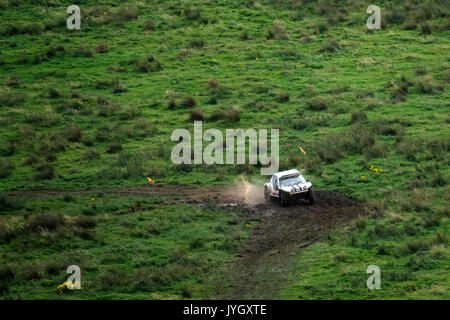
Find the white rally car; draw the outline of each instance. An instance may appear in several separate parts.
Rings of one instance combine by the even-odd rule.
[[[266,199],[279,199],[281,206],[286,206],[291,200],[302,199],[308,199],[310,204],[313,204],[314,200],[313,201],[312,183],[306,180],[298,170],[293,169],[291,170],[279,172],[274,174],[269,183],[264,184],[264,195]]]

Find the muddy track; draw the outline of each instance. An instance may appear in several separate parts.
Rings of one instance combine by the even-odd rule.
[[[67,195],[95,195],[100,193],[124,196],[150,196],[155,195],[180,198],[182,200],[213,200],[222,203],[239,203],[244,201],[244,187],[240,185],[209,187],[196,187],[176,186],[171,188],[158,186],[153,189],[150,185],[144,185],[146,186],[110,188],[98,188],[78,190],[56,190],[42,189],[18,191],[7,191],[2,193],[12,197],[55,197]]]
[[[290,271],[292,271],[296,261],[304,248],[324,238],[332,229],[345,224],[362,213],[362,205],[356,201],[331,191],[315,191],[315,205],[300,201],[282,209],[277,203],[266,203],[258,204],[250,208],[259,217],[260,223],[250,235],[239,252],[237,260],[219,271],[214,294],[208,297],[214,299],[271,299],[275,298],[277,290],[284,284]]]
[[[51,197],[67,195],[94,195],[99,193],[126,196],[158,195],[167,197],[177,202],[181,201],[192,203],[214,203],[226,206],[231,205],[238,205],[244,208],[244,214],[259,220],[258,226],[254,228],[236,256],[235,260],[231,263],[221,267],[212,275],[214,284],[213,293],[206,298],[215,299],[271,299],[275,298],[277,290],[285,283],[286,279],[303,249],[322,239],[332,230],[347,223],[363,213],[363,207],[360,202],[331,191],[321,190],[314,191],[315,202],[312,206],[302,200],[282,209],[278,203],[265,201],[263,197],[263,188],[244,182],[238,185],[228,186],[198,187],[178,187],[174,188],[158,187],[153,190],[150,186],[127,188],[78,190],[74,191],[52,190],[39,190],[6,192],[7,195],[15,197]]]

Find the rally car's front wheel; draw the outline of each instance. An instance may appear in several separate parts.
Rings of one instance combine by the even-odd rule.
[[[287,206],[288,202],[288,197],[284,192],[280,192],[280,205],[283,207]]]

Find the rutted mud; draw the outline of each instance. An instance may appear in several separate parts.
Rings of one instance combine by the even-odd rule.
[[[289,273],[293,269],[296,259],[304,248],[324,238],[328,232],[337,227],[345,224],[362,213],[363,209],[359,202],[331,191],[314,191],[315,202],[312,206],[306,202],[300,201],[282,209],[277,203],[255,201],[259,204],[247,206],[259,219],[259,224],[251,233],[238,254],[235,261],[218,272],[218,278],[215,293],[209,298],[216,299],[273,299],[278,289],[284,284]]]
[[[278,203],[264,200],[262,185],[254,185],[242,180],[238,185],[226,186],[168,188],[164,187],[157,187],[153,189],[149,186],[109,189],[97,189],[70,191],[54,190],[41,190],[6,192],[8,196],[23,197],[47,197],[62,196],[67,194],[76,195],[94,195],[100,192],[104,194],[115,194],[125,196],[158,195],[167,197],[173,201],[180,201],[199,204],[211,202],[225,206],[241,206],[248,215],[260,221],[251,232],[231,264],[222,266],[215,274],[215,293],[206,298],[217,299],[270,299],[274,298],[278,289],[283,285],[297,258],[304,248],[322,239],[333,229],[346,223],[362,214],[363,208],[360,202],[331,191],[321,190],[314,190],[315,203],[311,205],[301,200],[287,207],[281,208]]]

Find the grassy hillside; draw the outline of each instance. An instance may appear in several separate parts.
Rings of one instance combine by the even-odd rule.
[[[65,11],[70,1],[0,1],[0,190],[115,188],[148,184],[146,175],[167,187],[198,184],[207,186],[234,183],[241,174],[258,184],[264,181],[257,165],[174,165],[170,159],[172,130],[179,128],[193,129],[193,120],[203,120],[203,128],[280,128],[280,169],[296,167],[305,172],[317,188],[334,190],[367,201],[367,213],[350,225],[332,232],[326,241],[319,242],[298,254],[295,270],[277,297],[290,299],[339,298],[449,298],[448,202],[449,158],[449,18],[449,1],[378,1],[382,14],[382,29],[369,32],[365,28],[367,2],[361,1],[120,1],[78,1],[82,11],[81,30],[67,31]],[[4,195],[0,200],[0,291],[8,298],[59,298],[55,283],[65,281],[60,266],[48,266],[55,261],[65,266],[67,256],[74,255],[87,266],[85,291],[68,294],[80,298],[149,298],[148,291],[162,297],[201,298],[214,267],[231,259],[253,224],[246,216],[223,209],[174,204],[166,196],[153,199],[106,195],[96,191],[88,196],[41,198],[19,200]],[[365,268],[372,263],[381,266],[383,290],[367,291]],[[151,273],[151,283],[139,284],[140,273]],[[303,158],[298,150],[300,144],[308,153]],[[187,232],[198,227],[198,237]]]

